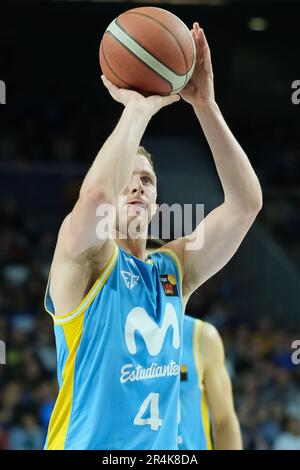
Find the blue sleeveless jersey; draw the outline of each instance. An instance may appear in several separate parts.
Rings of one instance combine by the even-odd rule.
[[[199,349],[202,321],[185,315],[183,330],[183,350],[181,364],[180,408],[179,419],[179,433],[178,442],[180,450],[208,450],[212,449],[210,433],[210,423],[208,410],[203,383],[203,373]]]
[[[128,254],[116,245],[112,256],[102,274],[78,307],[67,315],[59,316],[55,315],[49,291],[50,275],[45,297],[45,308],[53,316],[57,351],[59,392],[49,425],[45,449],[176,449],[178,441],[178,406],[180,382],[180,363],[183,319],[181,295],[181,270],[179,261],[175,253],[169,249],[160,250],[154,253],[144,262]]]

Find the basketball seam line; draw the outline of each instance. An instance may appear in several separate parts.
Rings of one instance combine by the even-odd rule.
[[[145,92],[150,94],[157,94],[157,92],[139,89],[135,88],[134,85],[131,84],[120,77],[113,69],[108,61],[104,52],[104,48],[101,44],[101,46],[103,57],[108,67],[113,74],[121,81],[126,85],[135,91],[140,92]],[[109,34],[123,46],[128,50],[124,44],[119,41],[118,40],[111,32],[107,31],[107,34]],[[134,55],[135,58],[136,56],[129,50],[130,53]],[[156,73],[158,72],[153,71],[155,70],[152,71]],[[165,81],[166,81],[169,83],[166,79]],[[158,75],[161,77],[159,74]]]
[[[101,43],[100,47],[102,51],[103,57],[108,67],[113,74],[121,81],[126,85],[130,87],[132,87],[132,85],[128,82],[122,79],[113,69],[107,59],[105,54],[103,45],[103,41],[101,41]],[[111,34],[113,33],[107,32],[107,34],[110,34],[115,39],[116,39],[114,35]]]
[[[188,75],[191,69],[184,74],[179,74],[167,65],[163,63],[160,59],[153,55],[153,53],[149,51],[141,44],[128,32],[118,23],[118,17],[115,21],[116,26],[127,36],[139,47],[142,49],[165,68],[169,70],[169,72],[176,76],[180,78],[184,78],[184,83],[183,87],[180,87],[179,90],[180,90],[185,87],[187,80]],[[129,49],[123,42],[119,41],[122,45],[123,45],[136,57],[146,65],[152,70],[153,70],[160,76],[164,78],[167,82],[171,84],[172,92],[172,93],[176,92],[179,88],[173,89],[173,83],[170,82],[166,77],[162,75],[150,66],[140,57],[135,55],[134,52]],[[115,38],[116,36],[112,33],[114,32],[109,31]]]
[[[187,59],[183,50],[178,40],[174,34],[162,23],[155,18],[152,17],[143,13],[133,12],[125,12],[124,15],[134,14],[136,15],[143,16],[152,20],[164,28],[174,39],[177,44],[177,45],[181,52],[184,60],[187,72],[184,74],[178,74],[173,70],[174,73],[181,76],[186,75],[186,78],[190,69],[188,69]],[[172,68],[168,66],[169,69],[172,70]],[[117,23],[120,28],[121,26]],[[191,68],[193,64],[194,63],[192,63]],[[147,51],[147,52],[151,53],[148,51]]]
[[[122,42],[110,31],[106,31],[107,34],[109,34],[120,44],[135,58],[139,60],[150,70],[170,85],[171,89],[170,92],[173,92],[173,88],[172,83],[163,76],[161,74],[151,67],[146,63],[141,58],[137,56]],[[111,66],[109,66],[109,67],[117,77],[121,79],[124,83],[126,83],[133,88],[134,88],[134,86],[120,78],[111,68]],[[151,94],[157,94],[157,92],[153,92],[146,90],[140,90]],[[119,28],[122,29],[127,35],[127,32],[123,30],[123,28]],[[106,59],[105,59],[107,63],[108,63]],[[118,27],[120,27],[119,24]],[[102,50],[103,52],[103,47]],[[104,56],[104,51],[103,54]]]
[[[165,64],[159,59],[151,52],[145,47],[141,44],[128,32],[118,23],[118,17],[115,21],[115,22],[119,29],[121,29],[123,32],[125,34],[132,40],[140,47],[150,55],[158,62],[165,67],[176,76],[181,77],[187,76],[187,73],[181,74],[179,74],[172,69],[172,68]],[[142,61],[142,60],[139,56],[138,58]]]

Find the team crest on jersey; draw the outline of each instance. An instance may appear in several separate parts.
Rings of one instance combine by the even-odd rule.
[[[127,288],[131,290],[137,284],[139,280],[139,276],[134,275],[130,272],[124,271],[122,269],[121,273]]]
[[[178,296],[177,284],[175,275],[173,274],[162,274],[164,275],[160,275],[160,278],[163,289],[166,296]]]

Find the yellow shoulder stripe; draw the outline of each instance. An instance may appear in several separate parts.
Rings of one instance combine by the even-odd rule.
[[[49,289],[50,281],[50,274],[49,277],[45,297],[45,301],[44,303],[46,311],[51,315],[56,325],[63,325],[73,320],[85,311],[94,299],[106,281],[113,269],[116,263],[118,255],[118,246],[115,244],[114,250],[107,264],[99,278],[96,281],[88,293],[84,298],[80,304],[75,309],[68,313],[60,316],[56,315],[47,308],[46,301],[46,296]]]
[[[169,255],[173,260],[174,261],[178,271],[180,283],[180,284],[182,288],[182,273],[183,271],[181,263],[179,258],[177,254],[173,249],[169,248],[163,248],[165,247],[157,249],[157,252],[165,253]]]

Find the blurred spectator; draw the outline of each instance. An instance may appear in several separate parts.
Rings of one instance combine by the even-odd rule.
[[[4,428],[1,427],[1,424],[0,427],[0,450],[5,450],[9,449],[8,439],[8,435],[7,432],[5,432]]]
[[[28,412],[24,412],[20,417],[18,425],[14,425],[11,430],[9,436],[9,445],[11,449],[20,450],[37,450],[42,449],[45,441],[45,435],[43,431],[39,425],[35,416]]]
[[[284,430],[276,439],[273,446],[273,450],[300,450],[300,421],[294,418],[287,418],[284,426]]]

